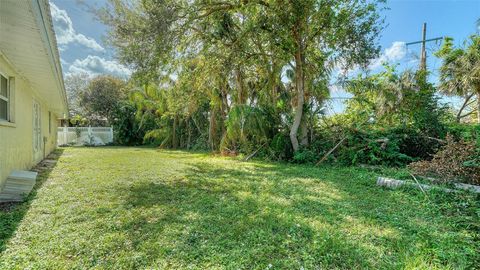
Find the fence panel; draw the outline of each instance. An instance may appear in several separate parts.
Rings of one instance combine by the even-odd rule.
[[[86,145],[105,145],[113,142],[113,127],[58,127],[57,145],[73,145],[77,146]]]

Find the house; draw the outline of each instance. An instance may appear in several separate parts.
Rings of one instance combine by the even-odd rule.
[[[66,97],[57,45],[50,12],[49,0],[0,0],[0,191],[8,176],[18,170],[28,170],[56,148],[58,119],[65,117],[68,111]]]

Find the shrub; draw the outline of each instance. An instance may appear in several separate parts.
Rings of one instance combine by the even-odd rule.
[[[414,159],[430,160],[432,157],[438,150],[441,145],[441,141],[437,140],[442,138],[442,136],[431,134],[426,134],[423,132],[416,129],[401,127],[403,128],[396,128],[390,131],[391,134],[397,138],[398,146],[398,151],[403,154],[408,156]]]
[[[455,140],[453,136],[447,135],[446,142],[434,156],[431,161],[421,161],[410,164],[409,168],[417,174],[425,176],[432,176],[441,181],[442,182],[461,180],[474,184],[480,184],[480,163],[478,159],[479,150],[473,141]]]
[[[302,163],[307,163],[311,164],[316,162],[319,159],[317,154],[313,151],[308,149],[302,149],[300,150],[295,152],[293,158],[293,162],[295,163],[299,163],[304,164]]]
[[[374,131],[352,130],[348,136],[346,142],[339,152],[338,160],[349,165],[362,164],[376,165],[395,166],[404,166],[413,160],[411,157],[401,152],[398,135],[388,131]]]
[[[269,151],[269,157],[274,160],[288,160],[292,158],[293,156],[293,150],[291,144],[290,139],[288,135],[281,133],[277,133],[273,138],[271,144],[270,142]]]
[[[237,105],[232,107],[225,122],[226,131],[221,141],[220,150],[224,153],[250,153],[256,150],[261,145],[267,141],[272,129],[271,122],[269,121],[267,112],[258,108],[246,105]]]
[[[143,144],[155,146],[163,146],[170,138],[168,131],[164,129],[153,129],[155,130],[150,130],[146,132],[143,140]]]
[[[114,117],[112,125],[114,130],[114,142],[121,145],[137,145],[142,144],[143,138],[145,133],[144,128],[140,128],[140,123],[136,119],[136,110],[135,106],[131,103],[127,102],[121,102],[120,104],[113,113]]]
[[[448,127],[449,134],[453,136],[455,139],[460,140],[460,139],[477,142],[476,143],[478,148],[479,146],[480,148],[480,125],[462,124],[455,123],[457,124],[453,124]]]

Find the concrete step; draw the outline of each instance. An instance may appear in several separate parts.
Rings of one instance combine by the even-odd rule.
[[[7,179],[0,191],[0,202],[4,202],[21,201],[29,194],[35,185],[37,176],[37,172],[27,171],[13,171],[7,178]]]

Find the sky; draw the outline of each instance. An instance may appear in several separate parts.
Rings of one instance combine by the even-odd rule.
[[[58,44],[64,76],[72,74],[85,72],[92,75],[105,74],[109,74],[125,78],[129,76],[131,72],[128,68],[118,63],[115,59],[115,54],[114,49],[105,44],[105,38],[108,30],[106,26],[99,22],[91,12],[87,6],[76,0],[50,0],[52,17],[53,22]],[[86,0],[88,6],[99,7],[105,5],[105,1]]]
[[[392,64],[399,63],[399,69],[418,68],[420,44],[405,47],[405,43],[422,40],[422,24],[427,22],[427,39],[446,36],[453,37],[456,43],[460,45],[471,35],[479,31],[475,22],[480,18],[480,0],[387,0],[386,9],[382,11],[386,24],[379,41],[382,51],[378,59],[373,60],[370,67],[373,72],[381,70],[383,61]],[[114,49],[106,45],[104,41],[108,29],[89,12],[87,6],[99,7],[105,5],[105,0],[83,0],[87,5],[82,4],[77,0],[50,0],[53,21],[59,47],[64,76],[81,72],[85,72],[92,75],[103,74],[110,74],[126,78],[131,74],[131,70],[116,61]],[[427,46],[427,65],[432,72],[429,80],[436,82],[441,61],[432,55],[440,46],[440,42],[429,42]],[[331,93],[332,97],[350,97],[343,90],[334,87]],[[341,100],[337,100],[330,106],[332,111],[342,110]],[[446,98],[445,102],[459,102],[455,99]]]

